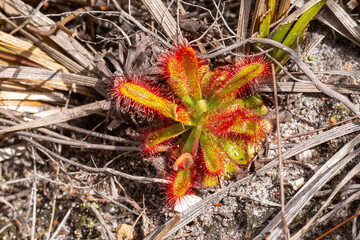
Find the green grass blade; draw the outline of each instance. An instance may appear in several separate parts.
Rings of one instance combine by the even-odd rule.
[[[316,4],[304,13],[301,16],[290,31],[283,42],[283,44],[289,47],[294,43],[296,39],[303,31],[308,24],[318,12],[322,7],[325,4],[326,0],[323,0]],[[276,53],[275,58],[276,60],[281,61],[285,55],[285,54],[286,53],[281,50],[280,50]]]
[[[300,43],[304,40],[305,36],[305,35],[307,28],[305,28],[301,33],[298,38],[299,38],[299,41],[298,42]],[[288,59],[288,55],[284,55],[282,59],[278,62],[283,66],[284,66]],[[292,45],[290,47],[291,49],[295,49],[297,45],[297,42],[298,41],[294,41]],[[280,72],[281,69],[278,65],[276,68],[276,72]]]

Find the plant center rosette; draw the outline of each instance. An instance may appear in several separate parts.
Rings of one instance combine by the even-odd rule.
[[[220,177],[231,178],[235,176],[237,168],[250,162],[256,153],[270,128],[270,123],[262,117],[268,111],[260,95],[250,95],[253,89],[268,75],[269,69],[268,62],[262,57],[237,60],[234,64],[219,68],[212,71],[205,61],[198,58],[195,50],[190,45],[177,45],[166,53],[160,58],[160,75],[165,78],[165,85],[150,85],[144,76],[115,77],[109,93],[117,106],[121,106],[131,110],[151,115],[155,113],[166,123],[148,132],[144,140],[143,150],[147,155],[152,155],[167,151],[171,154],[171,163],[167,173],[170,183],[165,186],[167,205],[178,204],[188,196],[193,194],[192,189],[195,184],[208,187],[218,184]]]

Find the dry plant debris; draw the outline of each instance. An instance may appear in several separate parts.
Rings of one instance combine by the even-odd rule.
[[[161,239],[165,238],[198,239],[264,239],[277,239],[283,237],[281,211],[289,229],[289,239],[313,239],[320,237],[339,239],[358,239],[360,226],[358,219],[359,209],[359,138],[360,74],[359,1],[314,0],[293,2],[289,0],[216,1],[212,0],[178,1],[146,0],[139,1],[99,0],[0,0],[0,112],[1,116],[0,177],[0,237],[4,239]],[[113,109],[107,92],[112,76],[145,75],[149,84],[164,83],[164,78],[158,78],[159,71],[158,58],[168,49],[178,43],[197,48],[210,70],[220,69],[234,61],[236,57],[266,57],[275,64],[278,95],[273,96],[274,85],[269,82],[259,85],[258,90],[270,110],[266,118],[273,123],[280,119],[280,124],[274,124],[267,141],[254,158],[252,163],[236,172],[236,180],[222,180],[219,187],[193,189],[203,199],[182,213],[165,212],[161,184],[170,184],[164,177],[167,155],[147,157],[139,153],[144,135],[141,129],[159,124],[155,118],[142,119],[123,108]],[[278,146],[282,149],[282,165],[283,185],[279,183]],[[280,193],[284,193],[285,207],[280,205]],[[279,109],[275,108],[274,97],[279,99]],[[281,137],[275,136],[278,129]]]

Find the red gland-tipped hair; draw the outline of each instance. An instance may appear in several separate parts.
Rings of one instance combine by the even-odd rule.
[[[164,127],[150,128],[147,131],[143,140],[143,143],[142,152],[149,155],[153,155],[162,152],[170,150],[172,147],[174,140],[178,136],[185,132],[187,129],[182,125],[184,124],[172,124],[174,125]]]
[[[268,129],[267,125],[263,125],[263,121],[267,121],[257,116],[255,112],[235,105],[234,107],[225,107],[217,112],[210,115],[206,126],[209,131],[218,136],[223,137],[235,137],[240,138],[247,141],[256,141],[267,133]]]
[[[209,86],[210,90],[209,91],[212,96],[218,99],[230,96],[233,96],[237,94],[242,97],[249,94],[256,89],[259,83],[265,76],[269,74],[270,69],[267,60],[263,57],[258,57],[254,58],[250,58],[239,60],[232,66],[225,67],[219,70],[214,78],[212,82]]]
[[[203,161],[204,168],[208,174],[213,175],[218,175],[222,172],[223,168],[223,161],[225,158],[225,154],[223,150],[218,146],[210,134],[204,133],[203,133],[200,138],[201,154]]]
[[[160,66],[161,72],[164,76],[167,83],[175,94],[179,97],[186,106],[191,106],[195,101],[200,100],[202,96],[199,78],[199,69],[201,65],[202,60],[199,59],[195,50],[191,46],[183,44],[179,44],[169,51],[163,55],[160,59]]]
[[[145,77],[133,76],[135,77],[115,77],[113,84],[110,90],[110,96],[115,102],[117,106],[122,105],[127,111],[134,110],[144,116],[151,116],[155,113],[157,113],[161,116],[166,116],[180,122],[191,125],[192,123],[187,109],[177,104],[169,99],[160,87],[148,84],[145,80]]]
[[[188,165],[185,169],[180,168],[178,171],[173,171],[172,169],[167,178],[170,180],[170,183],[164,185],[165,195],[164,200],[168,209],[170,206],[174,206],[177,203],[183,201],[185,196],[188,195],[192,194],[192,188],[194,184],[194,172],[193,167],[192,167]]]

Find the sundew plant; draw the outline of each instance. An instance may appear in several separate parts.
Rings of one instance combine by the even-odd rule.
[[[249,163],[256,153],[270,128],[270,123],[262,117],[268,111],[260,95],[251,95],[252,90],[268,75],[269,69],[268,63],[263,57],[240,59],[236,60],[234,64],[212,70],[205,60],[199,58],[195,50],[190,45],[176,45],[159,59],[160,65],[159,76],[165,79],[164,84],[150,84],[146,76],[120,76],[114,77],[110,95],[117,107],[123,107],[130,111],[134,111],[146,116],[158,116],[162,123],[148,131],[144,139],[143,152],[150,156],[165,152],[170,153],[167,175],[170,183],[165,186],[166,200],[168,205],[177,204],[193,193],[193,186],[212,186],[218,184],[220,177],[231,178],[235,176],[238,167]]]

